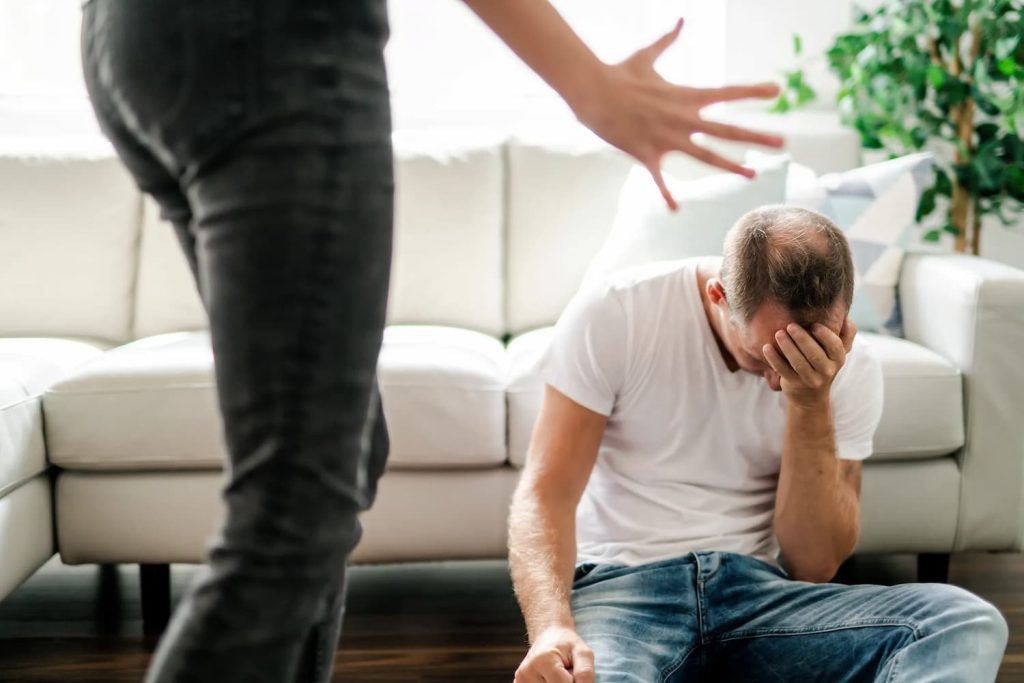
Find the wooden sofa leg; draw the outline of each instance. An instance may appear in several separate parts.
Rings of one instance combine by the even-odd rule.
[[[917,574],[918,582],[939,583],[948,583],[949,573],[950,553],[922,553],[917,555]]]
[[[856,572],[856,555],[851,555],[844,560],[837,572],[830,582],[850,585],[858,582]]]
[[[170,564],[140,564],[140,579],[143,626],[143,632],[145,636],[159,636],[165,628],[170,618],[171,602]]]
[[[99,564],[95,619],[98,631],[105,635],[119,635],[121,623],[122,610],[120,590],[120,577],[117,564]]]

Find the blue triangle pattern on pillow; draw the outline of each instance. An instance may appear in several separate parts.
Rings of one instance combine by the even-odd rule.
[[[909,244],[914,233],[914,222],[895,217],[886,223],[886,216],[879,216],[879,223],[871,226],[871,239],[849,238],[850,245],[856,271],[858,275],[850,317],[861,330],[902,337],[902,319],[897,296],[898,278],[904,250]],[[909,175],[913,182],[904,184],[915,196],[905,198],[916,206],[923,191],[931,183],[932,154],[927,151],[861,167],[847,172],[829,174],[817,179],[827,196],[820,210],[846,232],[850,231],[865,212],[877,201]],[[879,287],[892,286],[891,296],[882,296]],[[881,265],[867,278],[868,272],[877,262]],[[864,289],[868,286],[873,287],[871,296]]]
[[[855,238],[848,239],[855,268],[858,273],[863,276],[867,273],[870,268],[889,247],[889,245]]]

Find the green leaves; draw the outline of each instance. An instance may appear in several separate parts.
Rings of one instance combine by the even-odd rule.
[[[952,197],[952,182],[946,171],[940,165],[934,166],[935,180],[932,187],[937,195],[948,197]]]
[[[1024,23],[1024,4],[1019,0],[888,0],[876,9],[861,12],[851,30],[837,37],[825,55],[840,84],[836,102],[843,122],[860,132],[862,146],[898,155],[925,148],[937,151],[934,180],[922,195],[915,214],[919,222],[942,208],[948,213],[942,229],[927,231],[923,239],[938,242],[943,232],[964,233],[967,225],[956,226],[951,209],[955,199],[961,206],[958,222],[964,222],[964,201],[978,211],[1006,218],[1005,211],[1018,216],[1024,205]],[[798,103],[802,74],[787,83],[789,109]],[[802,49],[797,40],[793,51]]]
[[[1000,62],[1007,60],[1011,60],[1016,66],[1013,56],[1016,49],[1020,42],[1020,35],[1014,35],[999,39],[995,43],[993,53],[996,59]]]
[[[917,208],[915,219],[918,223],[924,218],[932,213],[936,206],[936,192],[934,187],[930,187],[923,192]]]
[[[799,68],[783,73],[785,84],[778,97],[767,111],[774,113],[784,113],[792,109],[802,107],[816,98],[816,91],[805,81],[803,69]],[[798,56],[803,52],[802,40],[798,34],[793,34],[793,53]]]

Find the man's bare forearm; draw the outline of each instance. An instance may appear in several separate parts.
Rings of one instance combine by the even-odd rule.
[[[826,401],[815,407],[799,406],[791,403],[787,407],[786,427],[774,518],[774,528],[785,558],[795,578],[812,581],[826,581],[832,578],[839,565],[853,550],[859,534],[859,505],[856,496],[842,480],[837,456],[830,404]]]
[[[509,564],[515,592],[525,619],[531,644],[545,628],[557,626],[574,629],[570,600],[576,550],[575,537],[575,510],[563,501],[553,500],[555,496],[547,496],[537,487],[525,482],[518,487],[512,506],[509,523]]]

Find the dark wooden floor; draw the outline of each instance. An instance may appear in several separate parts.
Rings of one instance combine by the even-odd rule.
[[[334,681],[406,683],[463,681],[508,683],[525,650],[524,631],[504,563],[490,561],[354,568],[352,575],[345,629],[336,661]],[[142,637],[137,566],[125,565],[103,577],[95,566],[64,566],[56,557],[0,605],[0,681],[95,682],[140,681],[156,642]],[[953,557],[950,580],[997,604],[1009,621],[1011,634],[999,681],[1024,683],[1024,555],[973,553]],[[862,556],[850,565],[846,581],[892,584],[915,580],[913,556]],[[195,570],[191,565],[172,566],[172,598],[176,603]],[[114,606],[101,612],[100,605]]]

